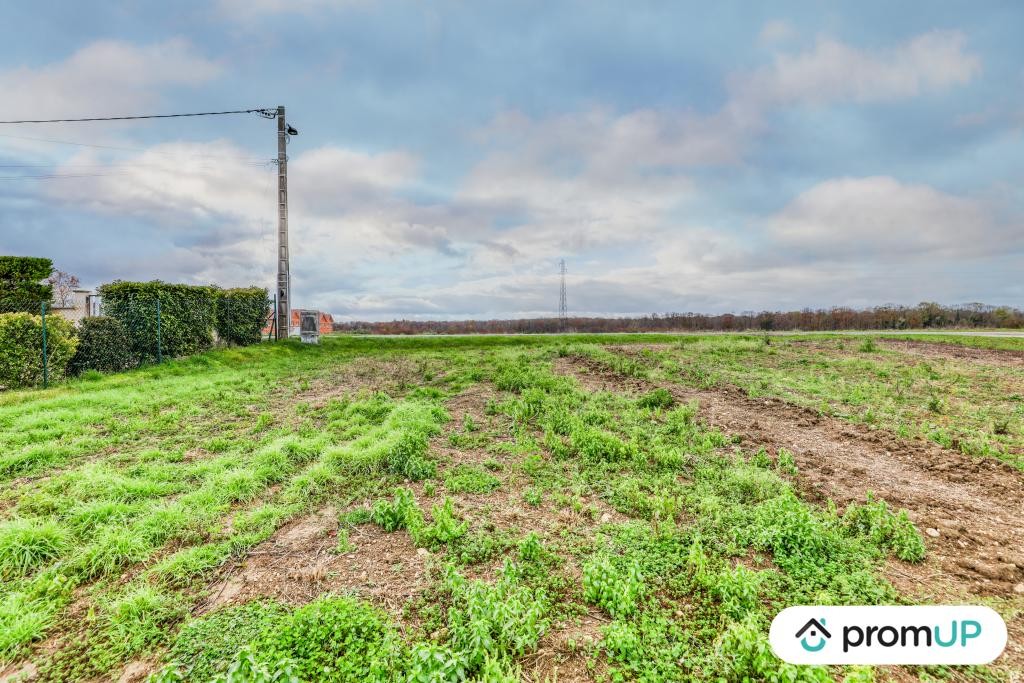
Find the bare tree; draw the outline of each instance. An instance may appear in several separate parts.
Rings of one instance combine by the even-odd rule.
[[[47,280],[48,284],[52,287],[54,306],[62,308],[69,308],[73,303],[73,290],[79,286],[79,279],[75,276],[61,270],[54,270]]]

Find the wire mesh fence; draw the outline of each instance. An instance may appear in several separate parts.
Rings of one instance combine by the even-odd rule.
[[[203,352],[219,345],[250,345],[268,337],[267,321],[270,316],[269,300],[251,296],[239,298],[216,296],[198,302],[157,294],[152,296],[129,296],[93,301],[83,307],[55,306],[52,301],[0,300],[0,389],[48,386],[63,379],[92,371],[116,372]]]

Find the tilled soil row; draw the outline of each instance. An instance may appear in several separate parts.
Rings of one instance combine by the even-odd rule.
[[[832,498],[841,508],[852,502],[862,502],[870,491],[896,508],[906,508],[912,520],[924,531],[929,554],[927,562],[917,566],[901,564],[897,571],[923,584],[933,582],[937,575],[952,581],[959,593],[1013,597],[1024,593],[1024,481],[1019,471],[993,460],[972,458],[940,447],[900,439],[890,433],[848,423],[775,399],[753,399],[737,388],[702,390],[667,384],[662,386],[682,402],[698,401],[702,420],[740,438],[745,445],[790,449],[799,468],[798,486],[809,498],[819,503]],[[575,357],[556,360],[556,372],[574,375],[586,388],[620,392],[652,390],[657,385],[637,378],[623,377],[584,357]]]
[[[880,345],[888,349],[919,356],[934,358],[958,360],[990,365],[1018,367],[1024,367],[1024,351],[1005,349],[991,349],[970,347],[947,343],[925,341],[886,339],[882,338],[875,341]]]

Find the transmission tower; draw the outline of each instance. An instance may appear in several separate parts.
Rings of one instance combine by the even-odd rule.
[[[566,282],[566,268],[565,259],[560,259],[560,286],[559,309],[559,323],[560,331],[565,332],[567,328],[567,317]]]

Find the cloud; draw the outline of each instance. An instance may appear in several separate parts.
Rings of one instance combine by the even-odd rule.
[[[218,5],[221,12],[231,18],[242,21],[261,15],[292,14],[312,14],[324,11],[334,11],[350,7],[368,5],[370,0],[219,0]]]
[[[777,54],[772,64],[735,75],[729,84],[734,96],[733,106],[759,108],[797,104],[819,105],[837,102],[855,102],[860,103],[895,100],[968,83],[981,72],[981,60],[977,55],[966,50],[966,37],[959,31],[936,30],[918,36],[892,48],[877,51],[861,50],[830,38],[820,37],[811,51],[797,54]]]
[[[877,177],[832,179],[818,184],[799,195],[769,221],[770,235],[783,249],[794,251],[803,258],[813,257],[829,261],[869,259],[875,262],[932,259],[936,257],[971,257],[999,253],[1024,243],[1021,227],[999,220],[992,208],[977,200],[946,194],[926,185],[902,183],[891,177]]]
[[[758,35],[758,41],[763,45],[771,45],[787,41],[795,37],[797,33],[795,28],[788,22],[783,20],[772,20],[765,23]]]
[[[5,118],[58,118],[149,113],[148,108],[157,103],[162,88],[175,85],[196,86],[210,81],[222,74],[222,67],[217,63],[197,55],[195,48],[183,39],[172,39],[160,43],[141,45],[115,40],[96,41],[82,48],[63,61],[38,67],[17,67],[0,71],[0,89],[4,94]]]

